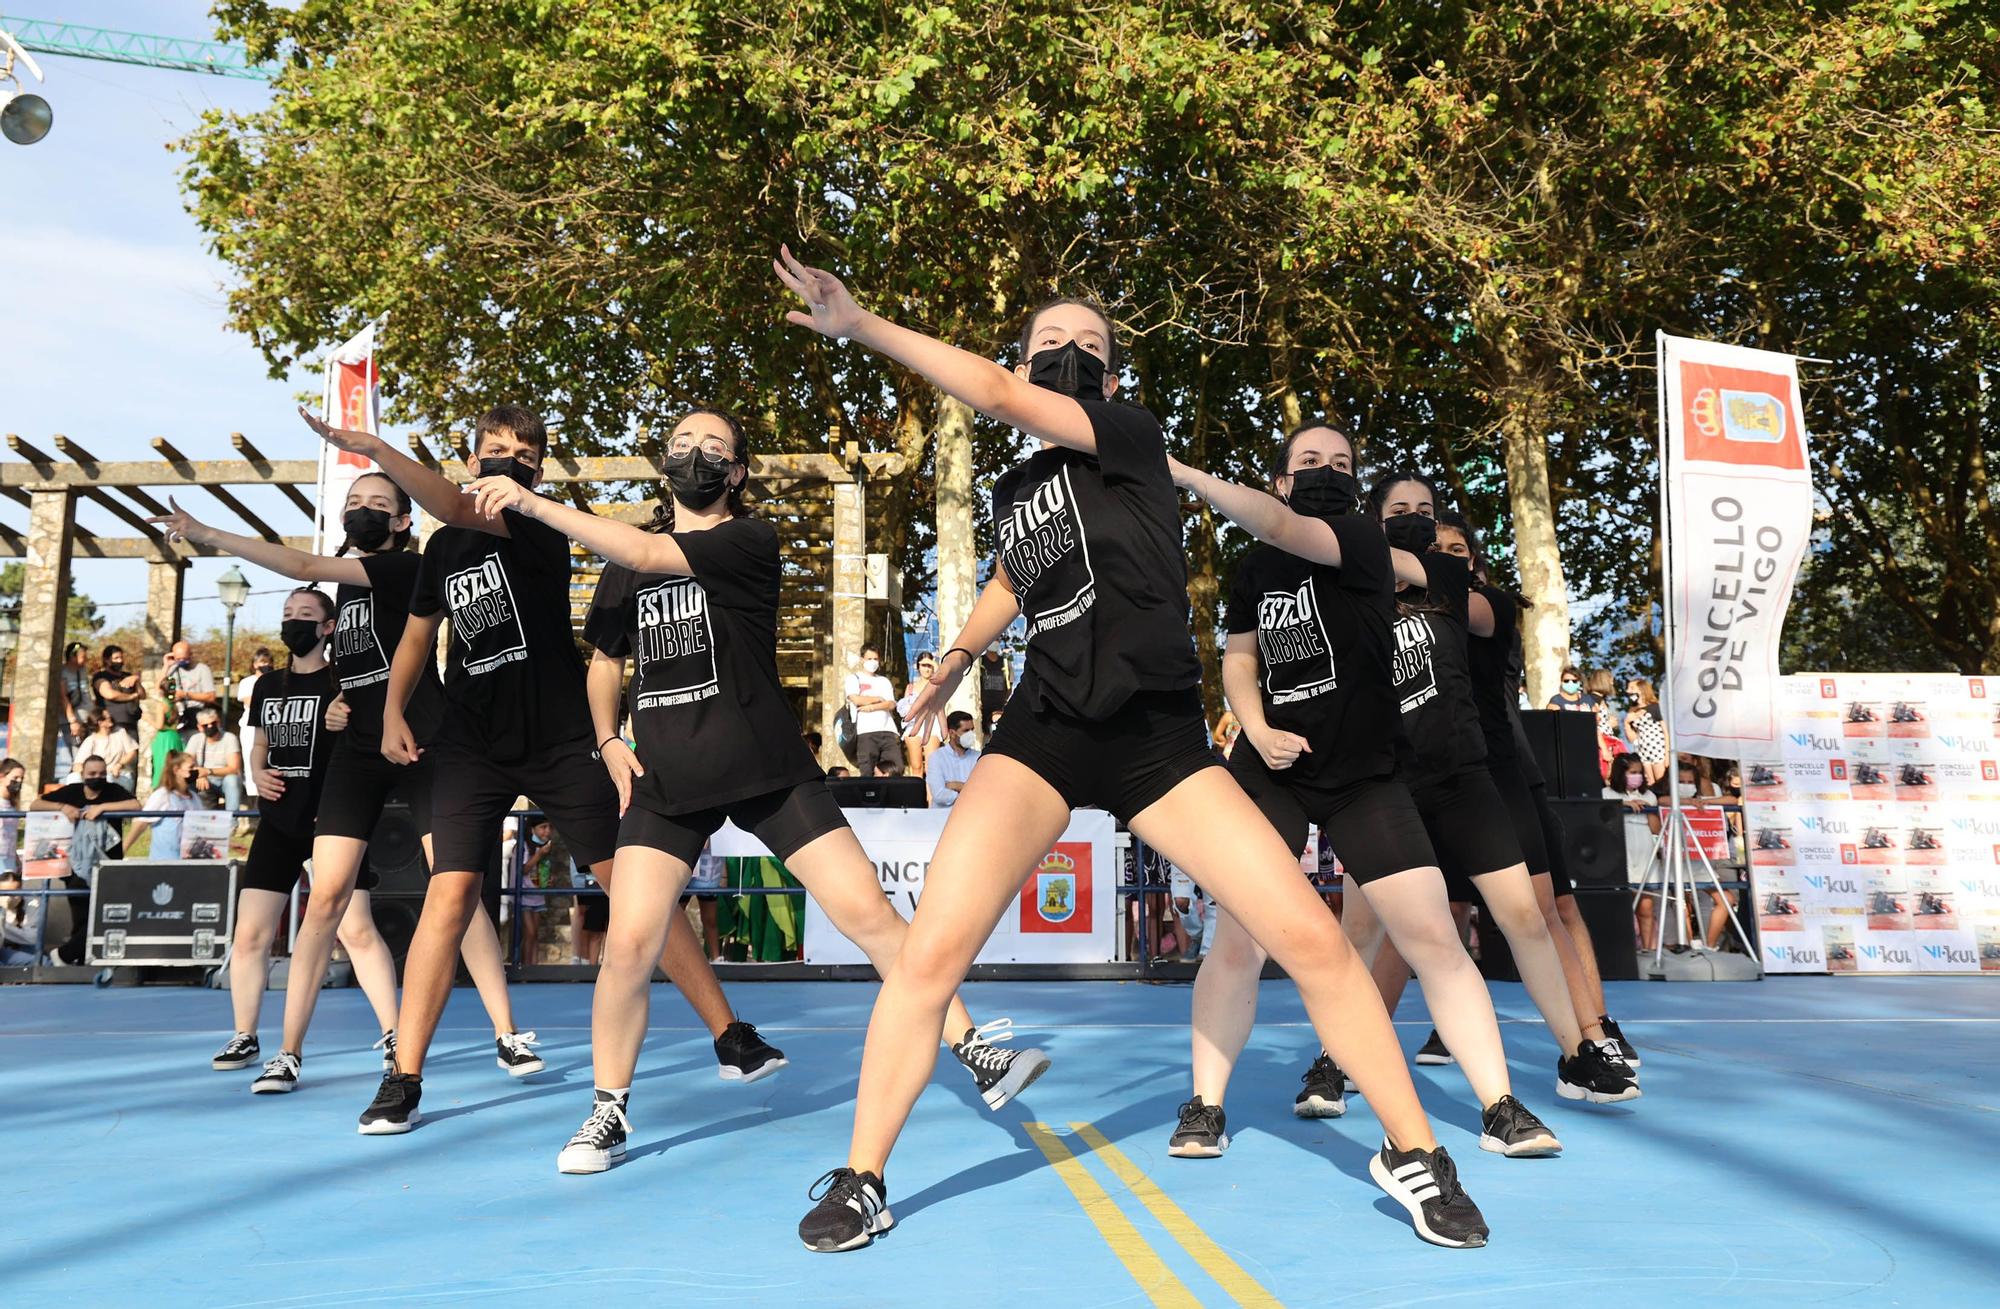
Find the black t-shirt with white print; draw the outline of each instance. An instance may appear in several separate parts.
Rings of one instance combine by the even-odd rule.
[[[1232,636],[1255,632],[1260,666],[1259,681],[1266,721],[1275,728],[1305,737],[1312,748],[1275,777],[1330,787],[1389,774],[1395,769],[1399,717],[1391,680],[1392,625],[1396,622],[1390,549],[1378,522],[1359,515],[1328,519],[1340,544],[1342,563],[1338,568],[1317,565],[1270,546],[1257,546],[1239,563],[1228,594],[1225,627]],[[1240,742],[1231,766],[1265,767],[1253,747]]]
[[[1409,785],[1418,787],[1485,760],[1486,746],[1472,690],[1467,644],[1470,571],[1465,559],[1432,550],[1419,556],[1427,575],[1427,587],[1403,591],[1394,630],[1394,684],[1400,703],[1404,733],[1404,767]]]
[[[358,557],[370,584],[341,583],[336,592],[336,627],[329,649],[335,676],[351,714],[345,735],[351,748],[379,749],[390,667],[408,619],[411,598],[421,569],[421,555],[411,551],[399,550]],[[428,744],[434,737],[442,717],[443,697],[433,646],[403,713],[419,744]]]
[[[502,516],[510,537],[449,525],[434,533],[427,544],[409,611],[419,618],[445,613],[450,621],[441,740],[497,762],[516,763],[573,738],[592,736],[582,662],[572,634],[569,613],[569,542],[561,532],[510,510]]]
[[[1043,449],[999,477],[991,496],[999,554],[1029,627],[1025,668],[1015,696],[1030,709],[1046,708],[1085,720],[1104,720],[1140,691],[1183,689],[1199,685],[1201,671],[1190,634],[1186,567],[1178,497],[1169,473],[1161,427],[1149,411],[1122,403],[1080,399],[1098,445],[1095,456],[1060,447]]]
[[[780,683],[776,662],[776,627],[780,588],[780,554],[777,534],[767,522],[747,517],[732,519],[705,530],[672,534],[693,568],[692,576],[637,574],[616,564],[606,567],[586,619],[584,636],[596,649],[613,658],[635,658],[629,704],[637,752],[645,773],[635,781],[634,801],[655,812],[674,816],[784,789],[821,776]]]
[[[309,833],[315,824],[321,788],[337,736],[325,727],[326,708],[339,691],[330,666],[308,673],[277,669],[258,678],[248,712],[265,744],[265,771],[286,780],[282,796],[259,799],[259,821],[271,823],[290,833]]]

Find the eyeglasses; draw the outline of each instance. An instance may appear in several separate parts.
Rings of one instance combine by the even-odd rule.
[[[683,455],[694,449],[713,459],[725,462],[732,461],[734,452],[728,441],[720,437],[711,436],[699,438],[689,435],[672,437],[667,448],[669,455]]]

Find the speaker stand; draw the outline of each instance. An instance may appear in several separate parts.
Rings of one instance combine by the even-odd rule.
[[[1693,831],[1691,822],[1675,795],[1662,813],[1662,828],[1654,840],[1645,875],[1632,900],[1633,911],[1649,895],[1657,897],[1655,941],[1641,955],[1641,973],[1650,979],[1676,981],[1756,980],[1763,976],[1761,964],[1734,909],[1730,909],[1716,870]],[[1712,950],[1688,930],[1688,910],[1697,903],[1703,873],[1745,952],[1740,958]],[[1676,925],[1677,944],[1686,947],[1684,952],[1667,953],[1666,935],[1669,916]],[[1691,866],[1690,850],[1700,859],[1700,873]]]

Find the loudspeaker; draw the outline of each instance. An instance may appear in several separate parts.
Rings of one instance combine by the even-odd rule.
[[[835,802],[844,808],[925,808],[930,801],[925,779],[911,776],[885,778],[829,778],[826,785]]]
[[[374,894],[377,901],[391,896],[412,895],[421,900],[427,886],[427,873],[420,832],[408,804],[400,799],[386,803],[371,835],[366,857],[369,869],[381,880]]]
[[[1563,710],[1523,710],[1520,715],[1526,737],[1545,778],[1551,798],[1583,799],[1599,796],[1603,786],[1603,775],[1598,763],[1598,741],[1595,714]]]
[[[1631,895],[1626,890],[1605,888],[1578,888],[1575,897],[1595,949],[1600,975],[1606,981],[1639,980],[1638,951]]]
[[[1576,888],[1595,887],[1627,888],[1628,883],[1623,806],[1620,801],[1601,799],[1550,799],[1550,806],[1561,827],[1562,850],[1571,879]]]

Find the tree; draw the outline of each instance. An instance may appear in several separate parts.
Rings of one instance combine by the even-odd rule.
[[[104,618],[91,597],[72,588],[66,611],[65,636],[67,641],[89,641],[104,628]],[[18,613],[25,582],[25,566],[18,561],[0,565],[0,607]]]

